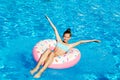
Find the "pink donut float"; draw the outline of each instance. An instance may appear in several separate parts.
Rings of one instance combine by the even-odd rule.
[[[75,48],[70,49],[65,55],[55,57],[52,64],[49,66],[49,68],[60,69],[68,68],[74,66],[77,62],[78,64],[79,59],[80,61],[81,54],[79,50]],[[56,44],[56,40],[48,39],[44,40],[43,40],[39,42],[34,46],[33,51],[33,56],[36,62],[37,60],[37,63],[43,53],[49,48],[51,48],[49,47],[55,48]]]

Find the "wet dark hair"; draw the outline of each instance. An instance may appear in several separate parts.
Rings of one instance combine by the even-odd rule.
[[[72,36],[71,31],[71,29],[69,28],[64,32],[63,36],[67,33],[71,34],[70,35],[70,38]]]

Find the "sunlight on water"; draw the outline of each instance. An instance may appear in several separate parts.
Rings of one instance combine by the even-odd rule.
[[[33,58],[32,54],[32,50],[34,46],[38,41],[46,39],[55,39],[55,37],[54,32],[45,18],[44,14],[47,14],[51,19],[56,26],[59,32],[61,37],[62,37],[62,33],[68,28],[72,28],[72,38],[70,42],[70,43],[75,42],[79,40],[90,39],[100,39],[102,43],[96,44],[98,43],[93,43],[83,44],[77,47],[81,52],[82,57],[78,64],[71,68],[62,70],[47,69],[44,73],[41,78],[41,80],[70,80],[68,79],[75,80],[120,80],[120,49],[119,51],[120,45],[120,26],[120,8],[119,10],[120,6],[119,7],[120,2],[119,0],[111,1],[112,0],[107,1],[93,0],[94,1],[88,0],[71,0],[67,1],[63,0],[29,0],[0,0],[0,76],[1,74],[0,80],[34,80],[33,76],[30,75],[29,70],[33,68],[36,64],[36,63]]]

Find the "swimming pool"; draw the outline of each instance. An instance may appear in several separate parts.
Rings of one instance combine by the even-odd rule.
[[[101,0],[71,0],[67,1],[63,0],[8,0],[10,1],[4,0],[0,0],[0,80],[36,80],[30,74],[29,72],[36,64],[32,56],[32,50],[34,46],[38,41],[50,38],[55,40],[55,36],[53,31],[46,19],[45,20],[44,14],[47,14],[51,19],[57,27],[58,31],[62,34],[66,28],[71,28],[73,36],[70,42],[75,42],[79,40],[88,39],[100,39],[102,42],[98,44],[97,43],[93,43],[83,44],[76,47],[77,48],[81,51],[81,55],[82,55],[81,59],[78,64],[71,68],[61,70],[51,69],[47,69],[43,74],[40,80],[95,80],[120,80],[120,25],[120,5],[119,7],[120,1],[118,0],[113,0],[115,1],[109,0],[110,1],[106,0],[105,1]],[[63,35],[61,34],[60,34],[61,37]]]

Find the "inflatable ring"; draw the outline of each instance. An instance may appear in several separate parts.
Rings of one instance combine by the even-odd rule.
[[[70,49],[65,55],[55,57],[52,64],[49,66],[48,65],[49,68],[60,69],[68,68],[74,66],[80,59],[81,55],[79,50],[75,48]],[[34,46],[33,51],[33,56],[35,60],[35,61],[39,62],[38,61],[43,53],[48,49],[49,49],[51,45],[52,48],[55,48],[56,44],[56,40],[48,39],[44,40],[43,40],[39,42]]]

